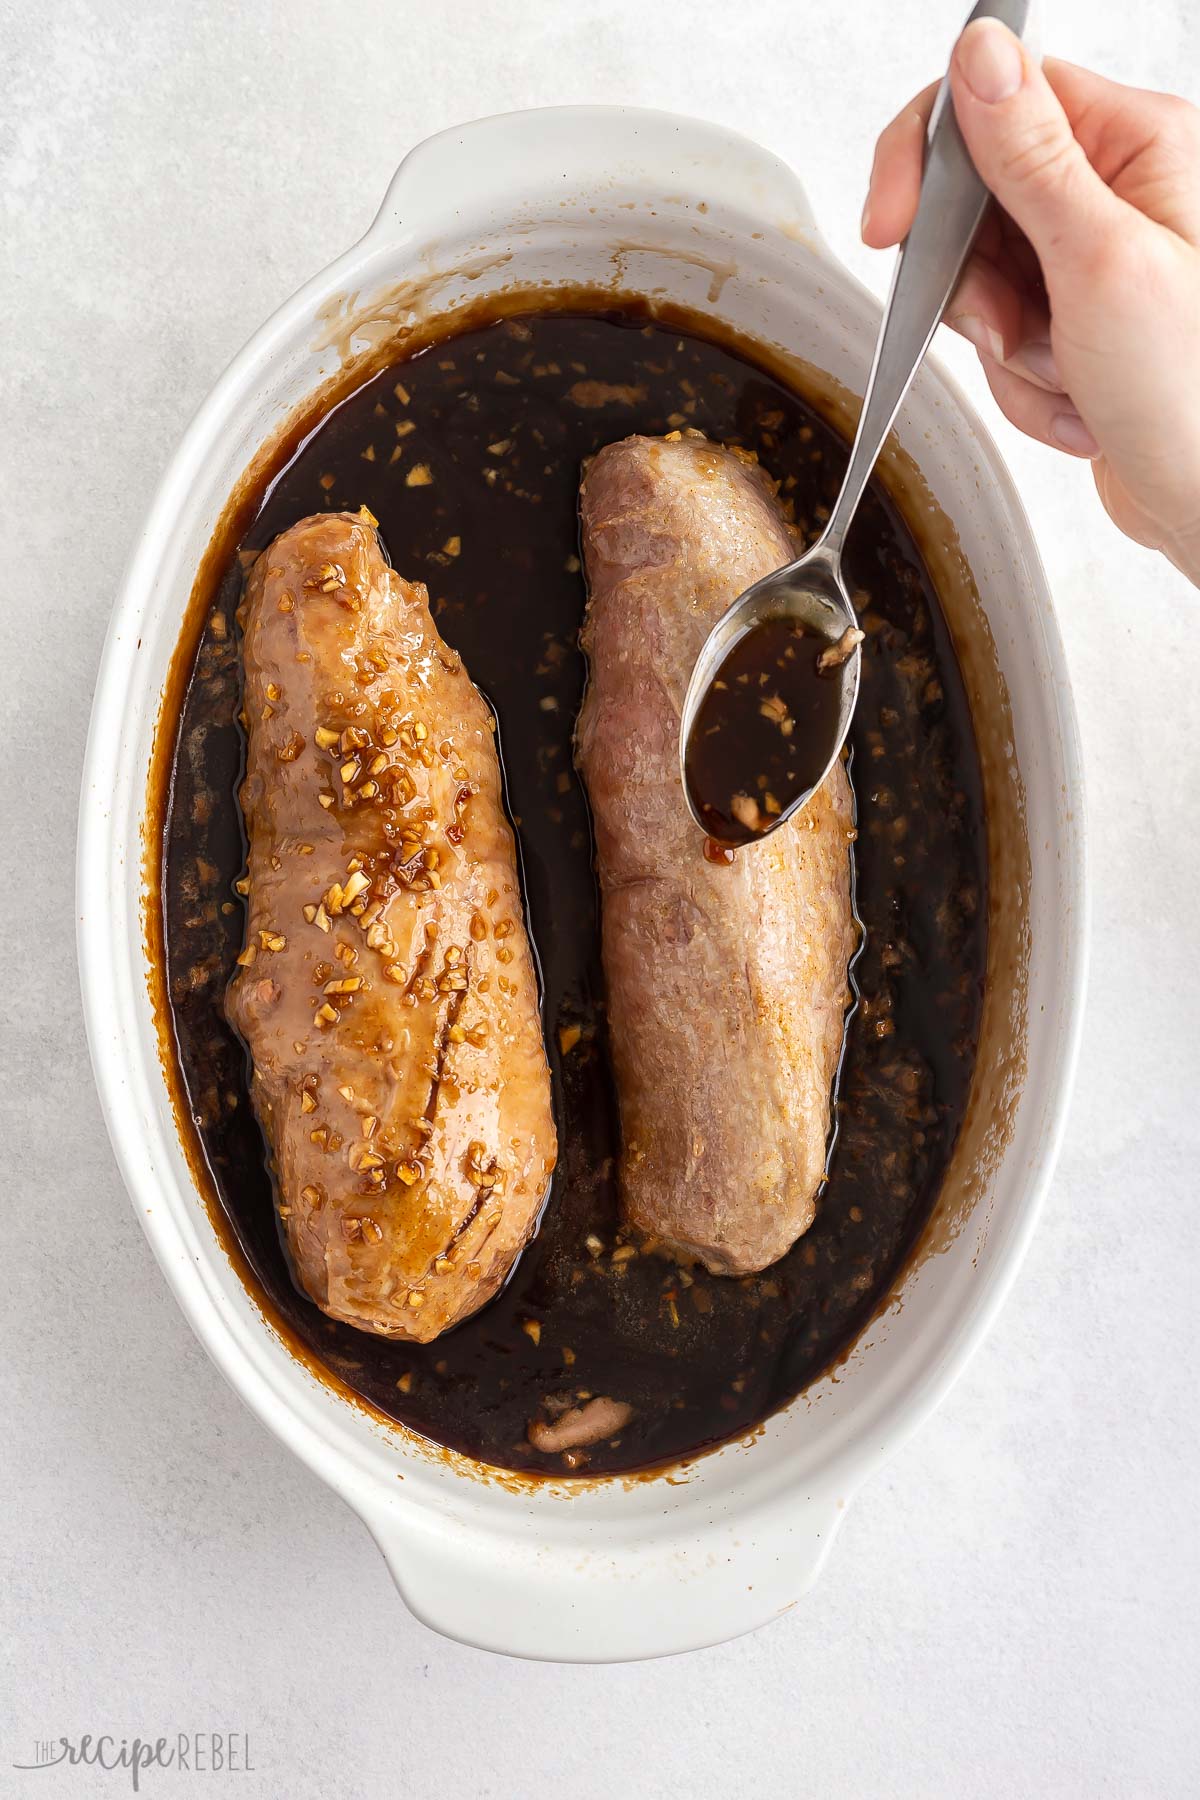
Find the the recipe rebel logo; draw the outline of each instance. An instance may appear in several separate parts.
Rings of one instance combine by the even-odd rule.
[[[36,1740],[33,1760],[14,1761],[11,1766],[22,1771],[38,1771],[63,1766],[93,1768],[107,1773],[126,1771],[133,1793],[141,1792],[141,1777],[147,1770],[164,1769],[206,1775],[254,1773],[248,1733],[228,1731],[224,1732],[180,1732],[151,1739],[87,1733],[73,1739],[66,1736]]]

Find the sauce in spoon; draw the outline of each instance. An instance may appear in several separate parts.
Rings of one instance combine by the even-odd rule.
[[[729,847],[754,842],[821,781],[837,731],[840,696],[835,671],[863,634],[855,633],[853,643],[835,645],[805,632],[794,617],[767,618],[736,641],[723,662],[696,715],[686,746],[685,777],[694,807],[707,832],[706,853],[713,862],[730,861]]]

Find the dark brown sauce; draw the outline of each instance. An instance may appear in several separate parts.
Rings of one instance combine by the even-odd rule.
[[[834,1161],[815,1224],[789,1255],[758,1278],[720,1279],[630,1251],[619,1241],[615,1173],[619,1126],[608,1064],[589,816],[570,747],[585,671],[575,640],[585,601],[575,536],[580,463],[609,440],[690,425],[759,453],[806,538],[816,537],[845,465],[844,443],[790,390],[733,351],[640,318],[558,313],[474,328],[377,377],[333,410],[268,489],[242,543],[248,556],[305,513],[367,504],[400,571],[431,586],[438,622],[498,711],[508,798],[521,845],[529,924],[541,959],[561,1158],[540,1229],[503,1292],[485,1311],[429,1346],[380,1341],[328,1320],[293,1285],[279,1237],[266,1148],[249,1104],[245,1055],[221,1008],[245,920],[234,885],[245,856],[235,792],[243,763],[235,611],[242,587],[239,557],[217,584],[179,721],[163,850],[162,900],[168,991],[181,1075],[220,1203],[270,1308],[313,1355],[374,1405],[436,1441],[510,1468],[561,1474],[564,1464],[531,1449],[525,1429],[546,1396],[613,1395],[636,1409],[617,1442],[592,1447],[589,1474],[665,1463],[751,1427],[828,1368],[876,1309],[930,1212],[966,1106],[979,1023],[986,944],[986,853],[980,782],[969,711],[948,633],[910,534],[881,488],[871,485],[847,553],[848,577],[867,636],[853,744],[859,815],[856,900],[869,934],[855,971],[862,998],[847,1035]]]
[[[818,662],[827,645],[790,618],[765,619],[737,640],[725,657],[694,719],[686,747],[685,776],[692,801],[712,841],[727,848],[753,842],[778,822],[799,797],[815,787],[823,775],[836,734],[840,703],[840,684],[832,674],[819,671]]]

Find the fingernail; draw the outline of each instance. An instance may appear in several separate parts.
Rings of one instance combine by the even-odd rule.
[[[946,320],[948,324],[982,354],[997,362],[1004,362],[1003,342],[999,333],[977,315],[965,314]]]
[[[955,59],[965,81],[975,97],[986,104],[996,104],[1013,96],[1020,88],[1023,78],[1023,59],[1019,43],[1010,31],[996,19],[979,19],[970,24],[959,39]]]
[[[1053,390],[1061,392],[1065,391],[1053,352],[1047,340],[1025,342],[1009,361],[1009,368],[1028,375]]]
[[[868,233],[870,217],[870,197],[869,194],[862,211],[860,226],[860,235],[865,242]]]
[[[1051,421],[1050,434],[1055,443],[1068,452],[1082,457],[1093,458],[1100,454],[1100,447],[1077,412],[1072,410],[1057,414]]]

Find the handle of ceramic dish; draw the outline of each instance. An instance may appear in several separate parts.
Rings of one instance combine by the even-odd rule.
[[[572,1498],[562,1499],[563,1516],[551,1521],[558,1535],[531,1515],[501,1534],[441,1513],[435,1518],[401,1504],[358,1509],[383,1554],[402,1597],[418,1619],[450,1638],[481,1648],[533,1659],[589,1662],[637,1660],[722,1642],[760,1626],[793,1606],[815,1583],[844,1512],[841,1502],[788,1496],[776,1505],[768,1522],[739,1518],[734,1529],[712,1525],[692,1536],[656,1537],[656,1523],[636,1524],[614,1512],[607,1524],[571,1525]]]
[[[619,106],[569,106],[495,115],[441,132],[416,145],[397,170],[368,236],[387,243],[425,243],[485,220],[512,222],[519,233],[523,221],[595,206],[628,209],[630,201],[686,206],[700,215],[738,213],[753,226],[771,225],[788,234],[821,243],[805,190],[793,171],[773,154],[739,134],[707,122],[653,110]]]

